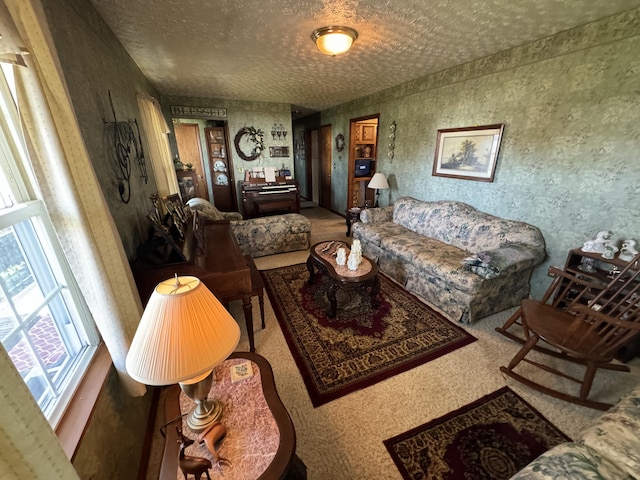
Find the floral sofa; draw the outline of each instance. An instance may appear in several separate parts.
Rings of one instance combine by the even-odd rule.
[[[311,223],[307,218],[299,214],[289,214],[277,215],[246,220],[242,220],[242,215],[236,212],[221,212],[212,204],[205,199],[193,198],[186,202],[190,208],[198,211],[201,216],[209,221],[229,220],[238,243],[243,254],[256,257],[308,249],[310,245]]]
[[[511,480],[576,479],[585,479],[628,480],[640,478],[640,386],[625,396],[612,408],[579,434],[579,438],[574,441],[561,444],[544,453],[516,474]]]
[[[353,238],[361,241],[363,253],[378,262],[381,270],[438,309],[451,319],[471,323],[481,318],[516,305],[529,294],[529,282],[533,268],[545,259],[545,246],[543,236],[537,228],[526,223],[499,218],[479,211],[467,204],[453,201],[426,202],[409,197],[401,197],[390,207],[366,209],[361,212],[360,222],[353,225]]]

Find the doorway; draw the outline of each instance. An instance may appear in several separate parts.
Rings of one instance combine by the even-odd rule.
[[[379,113],[350,120],[349,162],[348,169],[348,187],[347,200],[349,208],[357,207],[364,208],[374,205],[374,190],[366,187],[376,171],[378,138]]]
[[[332,152],[332,130],[331,125],[325,125],[320,128],[319,143],[319,156],[318,160],[319,168],[319,205],[324,208],[331,210],[332,202],[332,192],[331,188],[332,178],[332,160],[331,156]]]
[[[319,129],[315,128],[307,131],[307,179],[308,191],[310,195],[309,199],[314,203],[319,204],[320,190],[320,166],[319,158],[320,154],[319,141]]]
[[[194,186],[195,190],[195,196],[209,200],[208,186],[205,176],[205,169],[200,146],[201,145],[200,138],[199,125],[194,123],[175,123],[174,126],[175,137],[180,159],[184,165],[191,164],[195,174],[196,181]]]

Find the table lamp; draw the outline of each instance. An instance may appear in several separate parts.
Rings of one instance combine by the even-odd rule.
[[[375,194],[376,198],[374,207],[379,207],[379,189],[388,189],[390,188],[386,178],[384,174],[378,172],[374,174],[369,183],[367,187],[376,190]]]
[[[187,417],[187,425],[195,432],[202,431],[221,418],[222,406],[218,401],[208,398],[213,379],[213,368],[227,358],[238,344],[240,333],[238,324],[208,288],[195,276],[174,277],[157,285],[146,306],[126,359],[126,370],[132,378],[144,384],[158,386],[179,383],[183,392],[196,403]]]

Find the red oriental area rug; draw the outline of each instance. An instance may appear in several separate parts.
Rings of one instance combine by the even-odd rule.
[[[545,451],[570,439],[507,386],[497,391],[440,418],[384,441],[386,447],[404,479],[455,480],[459,479],[490,480],[508,479]]]
[[[261,271],[269,297],[286,340],[303,378],[312,402],[316,407],[437,358],[475,341],[475,337],[449,321],[399,286],[381,274],[380,306],[372,310],[369,296],[360,292],[337,289],[337,316],[332,319],[328,318],[329,304],[326,294],[328,279],[318,272],[311,287],[307,283],[309,273],[304,263],[270,270]]]

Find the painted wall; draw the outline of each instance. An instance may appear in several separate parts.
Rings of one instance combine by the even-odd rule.
[[[149,180],[145,183],[136,164],[132,165],[130,181],[131,197],[128,204],[123,203],[118,192],[118,179],[121,175],[114,152],[113,139],[106,128],[105,121],[113,121],[114,116],[109,99],[110,92],[117,121],[137,120],[140,127],[144,151],[148,152],[145,133],[142,127],[136,96],[141,91],[157,98],[157,93],[89,2],[82,0],[43,0],[43,4],[58,53],[82,133],[95,170],[129,259],[134,258],[138,246],[148,238],[149,223],[145,216],[151,209],[150,194],[156,191],[151,163],[147,157],[146,166]]]
[[[111,141],[105,134],[105,122],[112,119],[108,94],[110,90],[118,119],[127,120],[136,118],[140,121],[136,97],[139,90],[155,95],[156,93],[87,0],[42,0],[44,9],[58,53],[73,104],[93,165],[128,255],[132,257],[142,240],[146,240],[148,224],[145,215],[150,209],[149,194],[155,191],[153,172],[148,164],[149,184],[143,184],[134,165],[131,180],[131,200],[127,205],[120,201],[116,181],[118,173],[113,161]],[[81,478],[94,479],[135,478],[141,458],[151,404],[151,393],[141,398],[133,398],[124,393],[113,370],[100,394],[93,416],[89,422],[73,463]]]
[[[385,206],[404,194],[427,200],[451,199],[468,203],[483,211],[499,216],[528,222],[541,229],[547,244],[548,260],[534,272],[531,296],[539,298],[550,282],[545,273],[549,264],[563,266],[569,249],[579,247],[601,230],[611,230],[616,239],[640,239],[640,158],[640,9],[600,21],[395,87],[322,112],[322,124],[332,124],[335,135],[342,130],[348,136],[350,118],[380,113],[378,170],[390,176],[391,191],[381,193],[380,203]],[[505,123],[505,129],[493,184],[431,176],[437,129],[492,124]],[[341,161],[334,145],[333,209],[342,212],[346,205],[347,155]],[[394,119],[397,123],[394,160],[387,160],[389,126]]]
[[[223,108],[227,110],[227,117],[217,119],[227,121],[230,139],[228,140],[235,173],[236,191],[239,211],[242,212],[241,205],[241,190],[238,185],[244,178],[244,170],[256,167],[274,167],[278,169],[284,166],[294,172],[293,142],[291,111],[290,104],[259,102],[231,101],[227,100],[169,96],[162,96],[161,101],[164,115],[168,120],[172,119],[170,107],[173,105],[178,106],[190,106]],[[239,157],[234,146],[234,137],[242,127],[252,127],[263,130],[265,150],[263,155],[254,161],[248,162]],[[272,158],[268,155],[270,146],[287,146],[289,150],[289,157]],[[282,124],[286,129],[288,133],[284,140],[273,139],[271,132],[272,124]],[[177,153],[174,134],[170,134],[170,140],[173,153]]]

